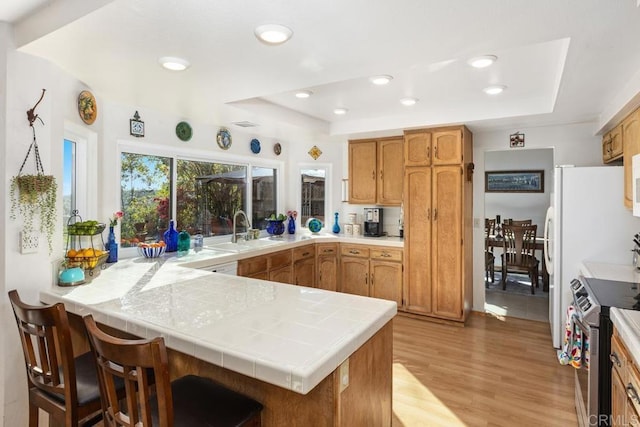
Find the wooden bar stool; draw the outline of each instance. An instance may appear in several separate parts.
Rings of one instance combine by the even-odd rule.
[[[89,336],[89,340],[97,362],[99,379],[103,400],[103,414],[105,426],[147,427],[154,426],[168,427],[219,426],[261,426],[262,405],[256,401],[203,377],[189,375],[170,382],[168,359],[164,341],[161,337],[145,340],[126,340],[111,336],[99,329],[90,314],[83,318]],[[121,405],[114,391],[114,378],[124,379],[126,394],[126,404]],[[151,374],[155,377],[155,395],[152,397],[147,379]]]
[[[24,354],[29,393],[29,427],[38,427],[38,408],[48,412],[51,418],[66,426],[91,425],[100,420],[100,392],[94,356],[88,352],[74,359],[68,318],[63,303],[46,306],[32,306],[21,302],[17,290],[13,290],[8,293],[15,316]]]

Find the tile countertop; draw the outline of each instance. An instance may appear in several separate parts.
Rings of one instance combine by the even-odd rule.
[[[627,347],[632,358],[635,363],[640,366],[640,311],[628,310],[611,307],[610,312],[610,317],[614,325],[618,331],[624,343]]]
[[[587,261],[583,261],[582,264],[581,272],[584,276],[607,280],[623,281],[625,282],[640,283],[640,271],[630,264],[615,264]]]
[[[219,264],[307,243],[309,239],[395,246],[402,246],[402,240],[342,237],[327,235],[308,236],[296,235],[286,237],[276,244],[258,243],[255,249],[234,253],[221,253],[206,250],[180,258],[166,254],[158,259],[130,258],[110,265],[91,283],[75,287],[60,287],[56,285],[40,294],[43,303],[63,302],[67,310],[81,316],[91,312],[97,321],[144,338],[162,335],[168,347],[216,365],[304,394],[311,390],[396,315],[397,309],[395,302],[310,288],[208,272],[189,267]]]

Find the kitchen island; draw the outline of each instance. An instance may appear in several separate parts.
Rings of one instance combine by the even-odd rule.
[[[91,313],[97,321],[121,336],[151,337],[163,336],[169,349],[172,378],[192,373],[212,378],[263,403],[263,426],[326,425],[391,425],[392,355],[392,319],[396,313],[396,304],[389,301],[216,273],[191,268],[194,262],[206,265],[205,252],[196,262],[192,257],[178,258],[167,256],[157,259],[134,258],[111,265],[89,284],[71,288],[54,286],[40,294],[44,303],[62,302],[71,314],[74,328],[81,329],[80,316]],[[225,255],[219,259],[230,259]]]

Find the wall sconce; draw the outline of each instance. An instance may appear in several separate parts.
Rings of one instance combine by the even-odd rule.
[[[511,148],[524,147],[525,139],[525,135],[526,134],[517,132],[510,135],[510,146]]]

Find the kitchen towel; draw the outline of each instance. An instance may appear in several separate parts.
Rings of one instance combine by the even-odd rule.
[[[589,345],[588,338],[577,325],[573,321],[576,310],[572,304],[567,309],[565,327],[565,333],[564,342],[562,350],[558,354],[558,358],[561,365],[570,365],[577,369],[583,367],[588,370],[589,364]]]

